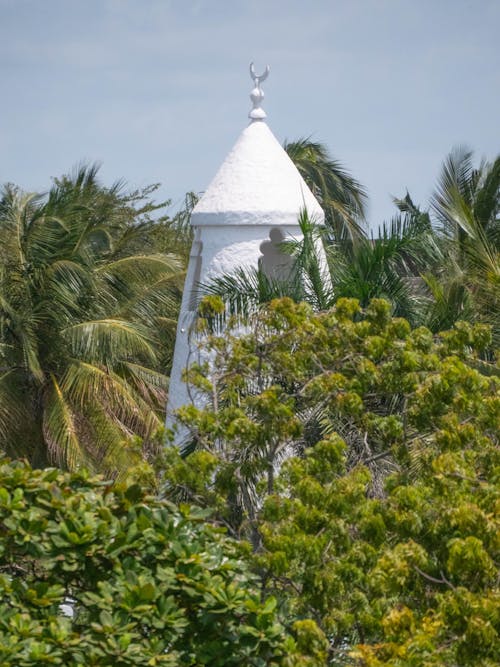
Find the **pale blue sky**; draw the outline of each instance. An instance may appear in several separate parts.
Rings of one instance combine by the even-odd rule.
[[[269,125],[279,140],[308,136],[327,144],[331,152],[368,188],[371,204],[369,219],[373,228],[393,213],[390,195],[403,195],[407,187],[417,200],[425,205],[445,154],[456,144],[467,144],[481,157],[493,158],[500,150],[500,0],[84,0],[0,0],[0,182],[12,181],[27,189],[47,189],[51,178],[68,171],[81,160],[102,162],[102,177],[106,184],[123,177],[133,187],[161,181],[161,195],[179,202],[186,190],[203,191],[246,123],[251,85],[247,64],[253,59],[259,71],[269,62],[272,73],[264,85]]]

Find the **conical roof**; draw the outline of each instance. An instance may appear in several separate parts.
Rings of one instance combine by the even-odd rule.
[[[324,221],[324,214],[319,204],[292,161],[263,120],[267,116],[259,106],[264,96],[259,83],[266,78],[269,71],[257,78],[251,64],[250,71],[255,83],[251,96],[254,107],[249,115],[252,120],[242,133],[193,211],[191,217],[191,225],[295,225],[301,209],[306,208],[311,218],[320,224]]]

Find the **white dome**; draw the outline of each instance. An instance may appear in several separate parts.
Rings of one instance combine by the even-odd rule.
[[[320,225],[324,220],[324,214],[319,204],[292,161],[274,136],[265,122],[260,120],[251,122],[242,133],[193,211],[191,217],[192,226],[209,225],[285,225],[296,224],[300,210],[306,208],[311,218]]]

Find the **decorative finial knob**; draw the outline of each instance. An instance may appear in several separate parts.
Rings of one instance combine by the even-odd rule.
[[[263,74],[257,75],[255,72],[253,61],[250,65],[250,75],[254,83],[254,87],[250,95],[253,107],[249,113],[249,117],[252,121],[265,119],[267,115],[261,107],[261,103],[264,98],[264,93],[259,85],[269,76],[270,68],[267,64]]]

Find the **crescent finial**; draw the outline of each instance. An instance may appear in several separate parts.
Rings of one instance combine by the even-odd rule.
[[[250,64],[250,75],[257,87],[261,84],[260,83],[266,80],[270,72],[270,68],[267,64],[265,70],[262,75],[257,75],[255,71],[254,64],[252,61]]]
[[[253,107],[248,116],[254,121],[259,120],[264,120],[266,117],[266,113],[261,107],[261,103],[264,97],[264,93],[261,88],[261,83],[269,76],[270,68],[267,64],[265,70],[260,76],[256,74],[253,61],[250,64],[250,75],[254,82],[254,88],[251,93],[250,97],[253,103]]]

